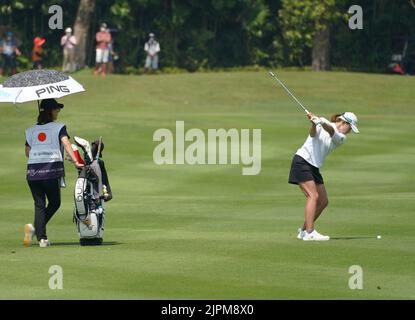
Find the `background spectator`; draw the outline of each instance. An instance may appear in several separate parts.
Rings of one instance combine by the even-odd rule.
[[[160,51],[160,47],[159,43],[155,40],[155,36],[152,32],[149,35],[149,41],[145,43],[145,45],[144,49],[147,54],[146,60],[145,63],[145,70],[148,71],[149,69],[153,70],[157,70],[158,68],[158,54]]]
[[[0,72],[0,76],[3,76],[6,69],[10,70],[12,75],[16,73],[16,56],[20,56],[22,54],[17,47],[17,44],[15,40],[12,32],[8,31],[5,38],[0,40],[0,53],[2,58],[1,61]]]
[[[43,68],[42,63],[43,49],[44,51],[43,47],[42,47],[46,40],[39,37],[35,37],[34,42],[33,40],[34,46],[32,50],[32,55],[33,69],[41,69]]]
[[[95,73],[96,75],[100,73],[105,76],[107,72],[107,65],[109,57],[109,44],[112,40],[111,35],[108,31],[106,23],[101,23],[100,31],[96,33],[96,40],[97,44],[96,49],[96,62]]]
[[[74,53],[75,47],[77,43],[76,38],[72,33],[72,29],[68,27],[65,31],[65,35],[61,38],[61,45],[63,48],[63,64],[62,68],[63,72],[71,72],[75,71],[74,58]]]

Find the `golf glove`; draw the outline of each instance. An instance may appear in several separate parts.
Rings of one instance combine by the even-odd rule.
[[[310,120],[316,125],[318,125],[322,123],[322,122],[320,118],[316,116],[312,117]]]

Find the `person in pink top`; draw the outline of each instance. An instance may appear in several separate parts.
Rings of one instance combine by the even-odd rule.
[[[108,31],[106,23],[101,23],[100,31],[96,33],[96,44],[97,42],[96,51],[96,62],[95,75],[101,73],[104,77],[106,74],[107,65],[109,57],[109,44],[112,40],[111,35]]]
[[[73,62],[74,56],[74,50],[77,43],[74,35],[72,35],[72,30],[69,26],[65,31],[65,35],[61,38],[61,45],[63,49],[63,66],[62,68],[63,72],[71,72],[75,71],[74,60]]]

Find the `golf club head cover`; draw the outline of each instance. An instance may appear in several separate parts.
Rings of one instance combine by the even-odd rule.
[[[84,153],[88,156],[90,161],[88,162],[92,162],[93,159],[92,154],[90,143],[86,140],[76,136],[75,135],[74,139],[77,145],[82,149],[83,149]]]

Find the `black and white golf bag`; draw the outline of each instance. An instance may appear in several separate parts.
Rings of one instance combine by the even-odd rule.
[[[101,169],[97,158],[93,159],[90,149],[89,142],[81,138],[75,137],[75,141],[80,148],[84,151],[84,160],[85,166],[78,170],[79,174],[75,184],[74,197],[75,204],[74,213],[74,222],[76,223],[81,245],[101,245],[103,240],[105,213],[102,178]]]

